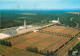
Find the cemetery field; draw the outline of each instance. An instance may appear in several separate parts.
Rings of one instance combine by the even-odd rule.
[[[36,32],[35,34],[34,32],[34,37],[28,34],[27,35],[23,37],[23,36],[17,38],[19,39],[15,38],[11,39],[11,41],[9,38],[8,42],[9,41],[14,45],[11,47],[15,47],[21,49],[25,49],[27,47],[37,47],[39,51],[42,50],[46,52],[47,50],[51,51],[52,49],[54,52],[58,52],[55,50],[58,49],[63,48],[60,46],[67,44],[66,42],[67,42],[72,38],[59,36],[54,35],[50,35],[50,34]],[[26,37],[29,36],[28,38]],[[30,34],[32,34],[31,32]],[[24,39],[21,39],[22,38]],[[14,40],[13,41],[13,39],[14,39]],[[57,47],[57,45],[58,45],[58,46]]]
[[[63,46],[65,46],[72,41],[75,37],[74,36],[75,36],[79,34],[79,30],[78,30],[74,28],[61,26],[52,26],[42,29],[38,32],[32,32],[21,36],[14,38],[16,37],[9,39],[6,40],[9,41],[10,41],[12,45],[12,47],[14,47],[25,50],[27,47],[33,47],[31,48],[37,47],[38,49],[38,51],[42,51],[46,53],[48,51],[46,50],[53,51],[55,53],[56,53],[62,49],[65,47]],[[73,36],[72,36],[70,35],[75,35]]]
[[[55,26],[48,27],[41,30],[43,32],[56,33],[65,35],[69,35],[73,36],[77,35],[80,31],[80,30],[79,30],[75,28],[62,26],[58,26],[54,25]]]

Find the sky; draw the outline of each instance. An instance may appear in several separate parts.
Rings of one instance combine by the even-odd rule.
[[[44,10],[47,9],[45,10],[52,9],[80,9],[80,0],[0,0],[0,9],[24,9],[35,10],[40,9]]]

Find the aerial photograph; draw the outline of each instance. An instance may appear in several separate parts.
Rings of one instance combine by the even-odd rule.
[[[0,56],[80,56],[80,0],[0,0]]]

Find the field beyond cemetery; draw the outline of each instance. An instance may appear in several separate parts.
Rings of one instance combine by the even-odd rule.
[[[52,26],[46,27],[42,29],[41,28],[39,32],[32,32],[21,36],[8,39],[6,40],[9,41],[10,41],[13,46],[11,47],[14,47],[25,50],[26,47],[37,47],[38,48],[38,52],[39,51],[47,52],[47,50],[52,51],[55,53],[57,53],[59,50],[64,48],[64,46],[65,46],[72,41],[75,37],[76,36],[80,33],[80,30],[79,30],[75,28],[61,26],[57,26],[56,25]]]

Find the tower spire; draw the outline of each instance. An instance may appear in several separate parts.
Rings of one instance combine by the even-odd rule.
[[[79,16],[79,13],[78,14]]]
[[[58,16],[58,20],[59,22],[59,18]]]
[[[26,29],[26,20],[24,18],[24,26]]]

